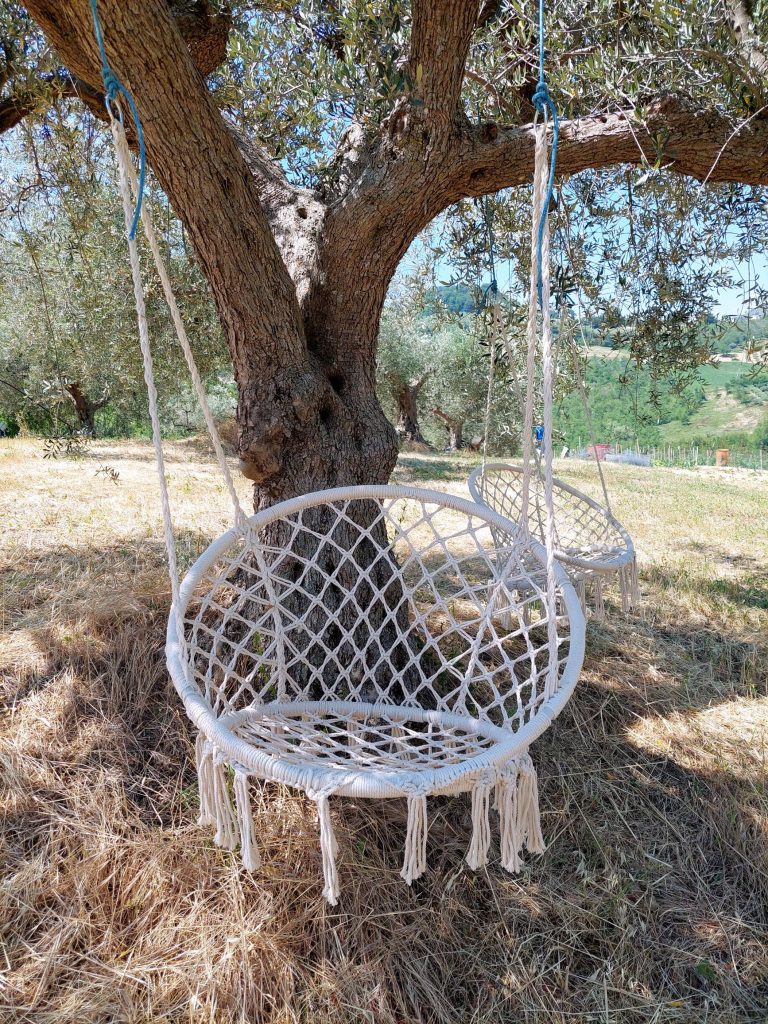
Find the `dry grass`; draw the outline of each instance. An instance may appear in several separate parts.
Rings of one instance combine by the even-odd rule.
[[[536,746],[549,851],[514,879],[494,867],[473,875],[461,861],[470,827],[466,800],[430,802],[430,870],[411,890],[398,879],[405,821],[400,803],[343,802],[336,811],[343,902],[332,911],[323,903],[320,860],[312,805],[280,788],[266,787],[258,819],[267,867],[251,878],[195,824],[196,793],[190,732],[165,675],[162,652],[167,586],[163,572],[153,469],[146,444],[103,446],[102,457],[121,472],[118,486],[95,474],[91,461],[43,462],[32,442],[0,442],[2,617],[2,835],[0,1020],[41,1024],[136,1022],[492,1022],[599,1022],[619,1024],[715,1021],[730,1024],[768,1020],[766,716],[768,589],[764,529],[768,484],[752,473],[611,468],[617,510],[637,536],[646,602],[640,614],[592,627],[584,679],[567,711]],[[225,495],[204,452],[175,444],[168,474],[178,509],[182,560],[187,563],[227,521]],[[468,462],[415,454],[404,457],[397,477],[459,490]],[[561,466],[567,477],[596,493],[589,466]]]

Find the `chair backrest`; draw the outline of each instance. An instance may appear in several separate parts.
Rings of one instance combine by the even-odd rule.
[[[555,614],[558,636],[557,687],[573,686],[582,663],[585,625],[577,596],[561,567],[557,569],[558,608],[547,608],[543,549],[529,539],[524,546],[509,523],[484,506],[453,496],[406,487],[369,486],[326,491],[283,502],[252,517],[244,528],[235,528],[213,543],[188,573],[169,633],[182,629],[186,678],[216,715],[227,715],[262,702],[347,701],[404,705],[466,715],[517,731],[531,720],[545,702],[548,667],[547,622]]]
[[[630,537],[618,521],[599,503],[558,478],[553,480],[555,547],[558,559],[574,568],[591,569],[619,568],[631,561],[634,551]],[[522,517],[522,493],[523,467],[493,462],[473,470],[467,485],[475,501],[491,509],[513,523],[519,523]],[[540,473],[533,471],[530,478],[529,505],[529,524],[531,532],[543,544],[545,536],[546,512],[544,494],[544,481]]]

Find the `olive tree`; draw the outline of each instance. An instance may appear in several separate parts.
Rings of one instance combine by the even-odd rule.
[[[387,480],[397,456],[397,438],[376,396],[375,362],[380,319],[389,281],[410,244],[433,219],[456,202],[528,183],[533,165],[532,97],[536,86],[535,30],[529,5],[517,0],[398,0],[284,4],[278,0],[236,5],[230,15],[202,1],[150,0],[142,4],[99,0],[107,53],[114,70],[134,95],[144,127],[149,164],[186,230],[212,293],[227,341],[238,388],[239,450],[243,472],[254,482],[256,505],[323,486]],[[687,9],[668,3],[579,4],[562,0],[549,9],[551,88],[563,116],[558,169],[562,175],[621,165],[665,166],[701,181],[765,184],[768,179],[762,26],[755,23],[749,0],[708,0]],[[27,8],[50,44],[28,43],[6,77],[1,115],[16,120],[46,101],[29,84],[28,63],[38,55],[51,84],[45,95],[74,94],[99,113],[100,69],[87,0],[28,0]]]

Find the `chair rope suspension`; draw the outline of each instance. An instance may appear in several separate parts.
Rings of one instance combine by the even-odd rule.
[[[553,477],[553,399],[555,374],[550,303],[550,240],[548,210],[553,196],[559,126],[557,111],[546,84],[544,66],[544,0],[539,0],[539,81],[533,98],[537,113],[534,122],[534,164],[530,286],[526,338],[526,389],[523,401],[511,343],[497,303],[493,311],[491,346],[495,346],[494,328],[500,333],[517,401],[523,413],[522,440],[522,466],[487,462],[485,450],[482,465],[471,474],[468,484],[472,497],[535,535],[545,545],[548,566],[555,558],[567,568],[585,609],[589,595],[595,615],[604,616],[603,583],[617,577],[620,587],[622,610],[627,612],[639,598],[635,549],[628,534],[612,514],[603,469],[598,459],[598,472],[605,502],[604,508],[574,488]],[[543,446],[543,467],[534,457],[533,440],[535,389],[539,334],[541,338]],[[593,423],[583,380],[577,372],[581,397],[584,403],[594,451],[596,452]],[[552,127],[551,154],[547,153],[548,126]],[[490,408],[486,408],[486,422],[490,422]],[[488,404],[492,399],[489,385]]]

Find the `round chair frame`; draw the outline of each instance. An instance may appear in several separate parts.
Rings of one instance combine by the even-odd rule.
[[[564,570],[556,565],[558,646],[568,643],[567,655],[547,667],[546,640],[531,640],[530,607],[539,609],[539,627],[546,625],[545,551],[529,536],[522,551],[519,531],[491,509],[452,495],[408,487],[383,485],[341,488],[294,498],[260,512],[215,540],[188,571],[169,617],[166,652],[171,677],[193,724],[201,731],[198,746],[202,821],[217,824],[217,841],[231,848],[240,840],[247,867],[257,866],[247,787],[248,777],[281,782],[305,791],[318,804],[327,898],[333,904],[339,893],[327,799],[332,795],[366,798],[407,798],[409,807],[404,878],[410,883],[426,867],[426,796],[473,791],[473,834],[467,858],[473,868],[486,862],[489,842],[488,794],[494,786],[502,824],[502,864],[517,871],[523,844],[535,852],[543,851],[534,772],[527,749],[564,707],[577,682],[584,654],[585,623],[578,597]],[[354,560],[357,530],[371,540],[372,527],[361,527],[349,509],[365,502],[408,553],[398,581],[408,613],[407,636],[416,631],[439,669],[418,691],[396,701],[390,681],[378,683],[380,666],[392,677],[391,650],[373,666],[372,678],[352,694],[343,667],[322,640],[312,640],[325,659],[321,672],[294,638],[311,630],[286,604],[299,591],[304,598],[306,618],[328,611],[322,603],[331,583],[312,596],[280,571],[289,558],[294,577],[296,556],[263,542],[270,530],[289,530],[294,542],[308,515],[339,515],[328,537],[307,528],[326,558],[329,543],[345,573]],[[364,623],[376,594],[365,608],[354,607],[341,647],[354,635],[364,652],[381,649],[381,634]],[[444,635],[463,653],[450,659],[430,632],[429,614],[449,623]],[[389,511],[409,504],[420,511],[417,521],[427,541],[413,540],[417,532]],[[290,678],[301,670],[322,693],[296,690]],[[370,571],[355,564],[354,600],[363,581],[370,596]],[[225,766],[235,769],[236,812],[230,809]],[[415,607],[418,587],[434,595],[430,613]],[[435,522],[440,514],[463,524],[443,536]],[[436,578],[451,580],[456,592],[448,599],[438,593]],[[352,539],[337,546],[340,522],[353,524]],[[311,556],[302,556],[299,581],[314,571]],[[453,555],[449,543],[470,546],[467,555]],[[244,636],[227,640],[226,632],[235,622]],[[464,563],[471,563],[476,582],[467,582]],[[450,619],[459,604],[470,619]],[[509,652],[516,642],[526,648],[520,657]],[[323,681],[330,665],[336,676],[329,686]],[[510,689],[503,693],[497,678],[509,679]],[[220,595],[235,593],[229,610]],[[447,677],[455,689],[441,696]],[[407,653],[420,668],[424,656]],[[442,557],[447,568],[427,564]],[[416,583],[405,583],[407,572],[414,572]],[[343,570],[330,573],[333,586]],[[237,583],[244,572],[251,583]]]

